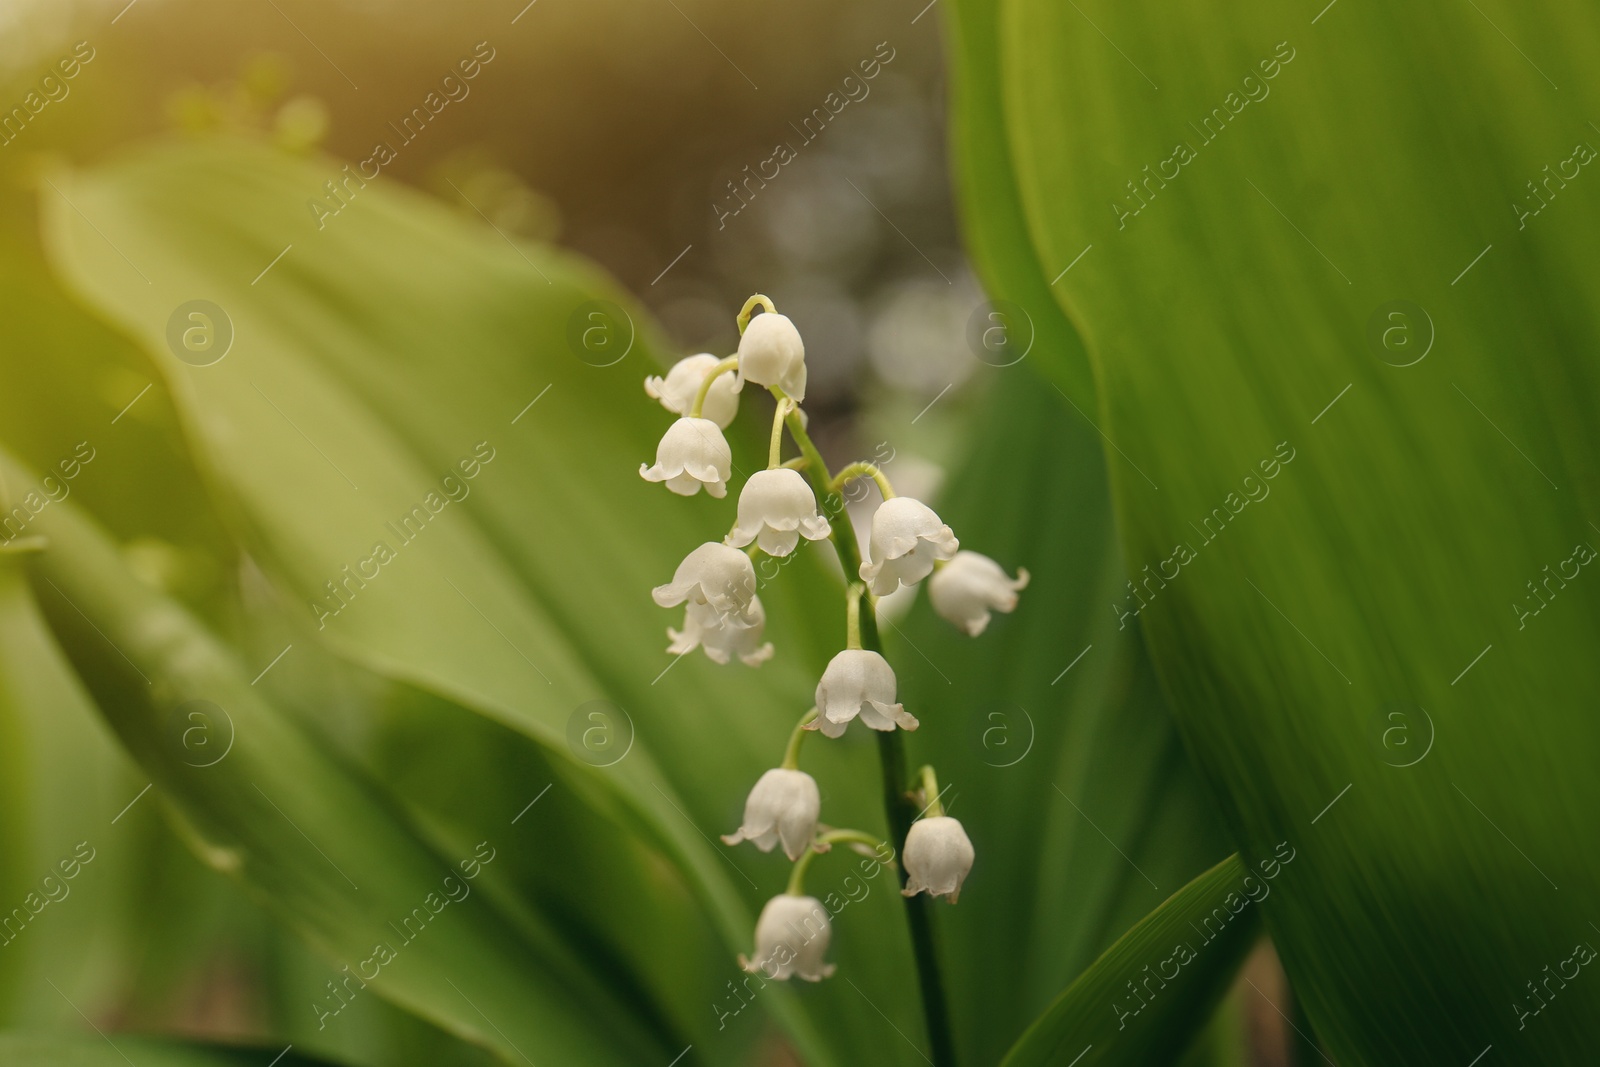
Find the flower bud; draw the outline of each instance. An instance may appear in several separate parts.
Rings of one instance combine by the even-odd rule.
[[[798,403],[804,400],[807,373],[804,361],[804,347],[797,329],[787,316],[768,311],[750,320],[740,340],[737,388],[741,388],[746,380],[765,386],[777,386]]]
[[[908,897],[924,891],[933,896],[946,896],[951,904],[956,903],[962,885],[974,863],[975,851],[960,822],[950,817],[941,815],[920,819],[914,823],[907,835],[902,859],[907,875],[907,885],[901,892]]]
[[[815,897],[786,894],[773,897],[764,907],[755,929],[755,957],[750,959],[740,956],[741,967],[747,972],[764,974],[769,979],[786,980],[792,976],[815,982],[832,975],[835,967],[822,961],[832,935],[827,911]]]
[[[936,513],[925,504],[912,498],[896,496],[885,500],[873,514],[869,541],[871,561],[861,563],[859,574],[876,596],[887,596],[903,585],[914,585],[933,571],[935,560],[948,560],[956,555],[959,543],[948,525],[943,524]]]
[[[656,463],[651,468],[641,464],[640,475],[650,482],[666,482],[668,490],[684,496],[694,496],[703,486],[709,495],[719,498],[724,497],[732,463],[731,450],[718,425],[708,419],[683,417],[670,426],[658,445]]]
[[[684,358],[676,363],[664,377],[654,376],[645,378],[644,389],[649,396],[658,400],[665,409],[680,416],[689,416],[705,376],[719,361],[714,355],[703,353]],[[709,389],[702,408],[702,416],[726,430],[737,414],[739,400],[734,375],[725,373],[717,378]]]
[[[745,806],[743,824],[734,834],[723,836],[722,840],[730,846],[748,840],[763,852],[769,852],[781,840],[785,853],[791,861],[799,860],[815,839],[820,808],[820,794],[813,776],[796,769],[775,768],[765,772],[750,792]]]
[[[849,722],[859,714],[862,724],[874,730],[891,731],[897,726],[909,730],[917,729],[919,722],[896,701],[897,682],[893,669],[879,652],[848,648],[836,654],[828,665],[817,687],[815,697],[819,714],[811,725],[829,737],[840,737]]]
[[[802,475],[793,469],[780,468],[752,473],[739,495],[738,520],[727,540],[733,547],[743,547],[755,540],[762,551],[773,556],[786,556],[794,550],[801,535],[812,541],[826,538],[830,531],[827,520],[818,512],[814,493]]]
[[[1028,585],[1029,575],[1026,569],[1019,569],[1017,579],[1010,579],[996,561],[977,552],[961,550],[944,566],[936,568],[928,583],[929,599],[937,613],[972,636],[980,635],[990,622],[992,610],[1010,614],[1017,605],[1019,591]]]

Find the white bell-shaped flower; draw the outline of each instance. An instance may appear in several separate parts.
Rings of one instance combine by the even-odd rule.
[[[804,401],[807,373],[804,358],[804,348],[799,332],[787,316],[768,311],[750,320],[740,340],[737,390],[747,380],[760,385],[781,387],[786,394],[798,403]]]
[[[1011,613],[1018,604],[1018,592],[1027,586],[1030,576],[1026,569],[1019,569],[1017,579],[1011,579],[996,561],[975,551],[961,550],[947,563],[935,570],[928,583],[928,594],[934,609],[944,618],[973,636],[981,634],[990,622],[992,611]]]
[[[681,416],[689,416],[706,374],[720,361],[715,355],[703,353],[680,359],[664,376],[650,376],[645,379],[644,387],[647,394],[660,402],[665,409]],[[739,399],[734,374],[724,373],[715,380],[708,392],[702,408],[702,416],[725,430],[737,415]]]
[[[907,875],[907,883],[902,892],[907,897],[926,891],[933,896],[945,896],[952,904],[956,903],[961,888],[974,863],[975,851],[960,822],[948,816],[937,815],[915,821],[907,835],[902,858]]]
[[[728,846],[750,841],[763,852],[769,852],[781,841],[784,852],[791,861],[798,860],[811,846],[815,838],[820,810],[820,793],[813,776],[796,769],[775,768],[765,772],[750,792],[745,805],[743,823],[734,834],[722,836]]]
[[[786,556],[794,550],[801,535],[812,541],[826,538],[830,531],[829,523],[818,511],[814,493],[804,477],[794,469],[778,468],[758,472],[750,476],[740,493],[737,522],[727,539],[731,546],[743,547],[755,540],[762,551],[773,556]]]
[[[658,445],[656,464],[649,467],[641,464],[640,473],[647,481],[664,482],[670,490],[683,496],[693,496],[703,487],[709,495],[719,498],[724,497],[732,463],[731,450],[718,425],[709,419],[682,417],[670,426]]]
[[[932,572],[936,560],[949,560],[956,555],[959,543],[949,526],[945,525],[931,508],[914,498],[896,496],[885,500],[873,514],[869,541],[871,560],[860,565],[860,576],[876,596],[887,596],[903,585],[914,585]]]
[[[819,715],[810,725],[829,737],[840,737],[849,722],[859,716],[864,726],[881,731],[893,730],[896,726],[913,731],[920,725],[896,700],[897,682],[893,669],[879,652],[859,649],[847,649],[836,654],[828,665],[816,689],[815,698]]]
[[[786,980],[793,976],[815,982],[832,975],[836,967],[823,961],[831,936],[831,926],[827,911],[815,897],[785,894],[771,898],[764,907],[756,925],[754,958],[739,957],[740,966],[749,973],[760,973],[769,979]]]
[[[746,616],[724,614],[707,604],[687,603],[683,631],[678,631],[669,627],[667,631],[671,643],[666,651],[675,655],[683,655],[698,647],[703,648],[707,657],[719,664],[727,664],[735,654],[748,666],[755,667],[773,657],[773,644],[762,641],[766,620],[764,609],[758,597],[752,597]]]
[[[661,607],[672,607],[685,602],[709,608],[710,612],[726,621],[731,617],[748,625],[754,614],[756,579],[753,567],[746,553],[718,542],[707,542],[690,552],[678,566],[671,582],[653,589],[652,596]],[[702,618],[702,623],[710,619],[710,614]]]

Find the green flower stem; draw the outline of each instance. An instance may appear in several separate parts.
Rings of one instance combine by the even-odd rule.
[[[772,301],[763,294],[755,294],[746,301],[737,317],[737,324],[741,337],[747,328],[753,312],[757,306],[762,307],[766,312],[775,313],[776,309]]]
[[[804,879],[814,857],[826,849],[815,846],[830,846],[837,843],[859,843],[872,847],[880,862],[890,862],[882,860],[881,852],[887,843],[863,831],[848,829],[829,830],[818,836],[813,847],[807,850],[794,864],[786,890],[789,895],[804,895]]]
[[[886,475],[875,465],[869,462],[859,461],[844,467],[830,482],[831,490],[836,492],[851,480],[860,477],[871,477],[876,483],[884,500],[895,498],[896,494]]]
[[[885,866],[893,865],[893,860],[884,860],[880,854],[889,847],[888,843],[873,835],[859,830],[841,828],[828,830],[820,838],[821,843],[829,844],[846,843],[867,846]]]
[[[705,401],[716,378],[728,371],[736,369],[738,365],[738,356],[730,356],[718,362],[706,373],[692,405],[689,417],[694,418],[700,418]]]
[[[776,407],[769,445],[769,470],[777,469],[781,466],[782,434],[787,409],[793,406],[793,402],[788,400],[778,400]]]
[[[923,798],[926,802],[926,806],[923,810],[922,814],[927,817],[941,817],[945,813],[940,798],[940,792],[935,771],[932,765],[924,765],[920,770]]]
[[[932,920],[930,894],[919,894],[904,899],[934,1067],[954,1067],[956,1060]],[[828,469],[795,409],[786,416],[789,431],[807,462],[806,470],[832,529],[832,541],[848,581],[860,573],[860,550],[843,499],[833,487]],[[902,733],[899,729],[876,733],[882,772],[884,804],[890,832],[890,842],[899,854],[903,852],[906,836],[918,812],[903,785],[907,782]],[[863,587],[857,600],[867,608],[860,611],[861,644],[866,649],[882,651],[875,617]],[[775,398],[786,399],[786,395],[779,387],[769,387]],[[903,889],[908,877],[901,863],[898,876]]]
[[[847,630],[846,649],[861,650],[861,619],[863,602],[867,599],[865,595],[865,587],[858,583],[851,583],[846,590]]]
[[[781,765],[782,769],[793,770],[798,768],[799,755],[802,744],[807,736],[812,732],[806,729],[807,725],[818,717],[818,709],[813,707],[801,718],[793,730],[789,739]]]

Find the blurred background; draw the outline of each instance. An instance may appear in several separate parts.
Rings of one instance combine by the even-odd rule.
[[[352,161],[368,158],[378,140],[400,143],[394,128],[481,42],[493,56],[467,94],[401,148],[380,179],[419,186],[514,235],[556,242],[594,259],[651,308],[683,350],[730,352],[738,336],[730,314],[753,288],[768,292],[813,325],[807,338],[814,393],[825,407],[843,405],[881,379],[918,408],[973,370],[963,326],[981,297],[961,258],[945,157],[940,29],[937,10],[924,4],[767,6],[761,9],[721,2],[459,3],[267,0],[8,3],[3,6],[5,80],[16,97],[76,41],[89,40],[96,54],[60,105],[53,104],[2,155],[14,174],[27,154],[58,152],[87,163],[162,130],[234,123],[266,126]],[[772,160],[780,144],[793,152],[781,166]]]

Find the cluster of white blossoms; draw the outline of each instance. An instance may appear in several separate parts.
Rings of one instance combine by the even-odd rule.
[[[835,970],[823,960],[832,933],[828,907],[803,891],[804,877],[813,857],[841,842],[892,866],[895,847],[865,832],[822,825],[817,781],[797,766],[803,741],[811,732],[838,739],[853,720],[885,735],[919,728],[919,721],[898,701],[896,673],[880,651],[862,646],[863,610],[870,626],[876,599],[928,579],[929,597],[936,612],[973,637],[985,630],[993,612],[1011,612],[1029,578],[1024,569],[1013,580],[994,559],[960,548],[956,535],[925,502],[896,495],[883,471],[868,463],[853,463],[832,475],[806,432],[803,402],[807,376],[804,347],[796,326],[760,295],[751,298],[738,316],[741,338],[737,354],[725,359],[702,353],[679,361],[665,376],[645,379],[645,392],[678,417],[660,440],[654,465],[641,465],[641,476],[681,495],[726,496],[733,456],[723,432],[735,419],[746,382],[766,387],[776,400],[767,467],[746,479],[738,499],[737,520],[724,541],[700,544],[679,564],[671,581],[653,589],[656,604],[686,609],[682,629],[668,628],[669,652],[680,656],[699,648],[720,665],[736,657],[753,667],[772,657],[752,559],[758,553],[787,558],[804,542],[831,539],[842,563],[860,578],[846,589],[846,643],[827,665],[816,686],[813,705],[793,729],[781,765],[763,773],[748,796],[740,829],[722,839],[730,846],[748,841],[765,853],[779,846],[794,865],[787,890],[766,903],[755,928],[755,955],[740,964],[769,978],[820,980]],[[922,810],[900,841],[904,896],[925,893],[955,902],[975,859],[974,849],[959,821],[944,814],[933,768],[923,767],[906,800]],[[884,498],[871,520],[868,557],[862,558],[839,491],[849,480],[873,478]],[[784,427],[801,450],[801,457],[782,461]],[[818,510],[819,491],[829,511]]]

